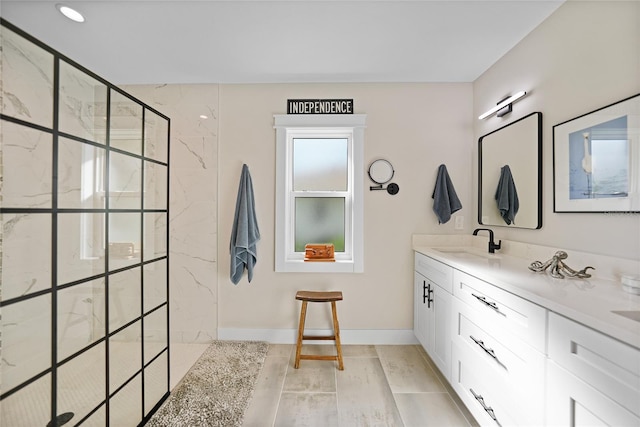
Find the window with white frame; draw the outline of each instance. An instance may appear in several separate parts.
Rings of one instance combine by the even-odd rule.
[[[274,115],[277,142],[276,183],[276,272],[363,272],[363,264],[363,155],[364,131],[366,115]],[[305,245],[309,243],[333,243],[335,250],[335,262],[304,262]]]

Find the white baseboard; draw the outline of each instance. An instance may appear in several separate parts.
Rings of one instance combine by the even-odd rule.
[[[340,332],[341,343],[345,345],[353,344],[364,345],[400,345],[419,344],[412,330],[349,330],[341,329]],[[274,344],[295,344],[297,337],[297,329],[251,329],[229,328],[218,328],[218,340],[264,341]],[[332,330],[305,330],[305,335],[332,335]],[[316,343],[333,344],[333,341],[317,341]]]

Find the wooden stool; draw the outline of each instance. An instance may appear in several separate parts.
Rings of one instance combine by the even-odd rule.
[[[341,301],[343,296],[341,291],[330,291],[326,292],[320,291],[297,291],[295,299],[302,301],[298,333],[294,368],[298,370],[301,359],[314,360],[338,360],[338,370],[344,370],[339,331],[339,327],[336,308],[336,301]],[[329,336],[312,336],[304,335],[304,329],[307,306],[307,302],[330,302],[332,310],[334,334]],[[337,351],[337,355],[307,355],[301,354],[303,340],[334,340]]]

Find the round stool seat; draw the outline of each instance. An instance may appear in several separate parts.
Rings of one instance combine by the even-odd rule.
[[[341,291],[298,291],[296,294],[296,300],[306,301],[311,302],[323,302],[340,301],[344,298]]]

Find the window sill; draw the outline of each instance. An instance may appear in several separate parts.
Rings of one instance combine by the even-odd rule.
[[[359,273],[363,272],[363,268],[352,260],[337,260],[334,262],[312,262],[300,260],[289,260],[276,265],[276,272],[323,273]]]

